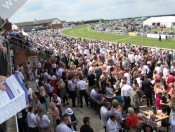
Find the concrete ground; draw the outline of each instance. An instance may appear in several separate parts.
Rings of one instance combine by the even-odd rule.
[[[65,106],[67,107],[62,107],[63,114],[65,114],[65,109],[70,107],[73,110],[76,117],[79,121],[78,126],[77,124],[77,128],[78,132],[80,132],[80,128],[82,124],[83,126],[83,118],[86,116],[90,117],[91,121],[91,127],[93,128],[94,132],[105,132],[101,124],[99,113],[97,110],[98,109],[91,108],[84,105],[84,107],[82,108],[78,107],[72,108],[71,100],[69,100],[69,105]],[[17,132],[16,129],[15,117],[12,117],[12,118],[8,120],[7,127],[7,132]],[[34,82],[25,82],[29,84],[31,88],[33,88],[34,91],[36,91],[36,87]],[[152,108],[153,107],[148,107],[145,105],[141,106],[140,105],[141,110],[151,110]],[[48,115],[50,120],[51,120],[50,126],[52,130],[52,132],[54,132],[53,122],[52,119],[51,115]],[[158,124],[159,127],[161,131],[162,130],[166,132],[166,128],[164,127],[160,127],[161,125],[159,121]],[[144,104],[145,104],[145,102],[141,103]],[[168,131],[170,132],[170,130]]]

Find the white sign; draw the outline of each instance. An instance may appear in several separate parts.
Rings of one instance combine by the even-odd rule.
[[[18,79],[18,75],[13,75],[6,79],[6,81],[2,84],[6,87],[6,91],[4,91],[0,90],[0,124],[4,122],[10,118],[15,115],[23,109],[28,105],[28,100],[27,93],[26,89],[19,78]]]
[[[159,34],[151,34],[147,33],[147,37],[150,38],[159,38]],[[166,39],[166,35],[162,34],[161,35],[161,39]]]

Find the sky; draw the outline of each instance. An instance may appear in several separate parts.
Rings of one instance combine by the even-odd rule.
[[[175,14],[175,0],[27,0],[27,2],[20,8],[10,17],[10,21],[14,23],[17,22],[31,21],[38,20],[54,18],[58,18],[59,20],[72,21],[90,20],[95,19],[114,19],[132,17],[143,16],[154,15]]]

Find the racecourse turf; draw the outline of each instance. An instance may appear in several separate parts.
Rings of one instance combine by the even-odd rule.
[[[128,43],[133,44],[137,44],[147,46],[159,46],[163,48],[175,48],[175,40],[163,40],[163,38],[161,42],[158,41],[158,39],[144,37],[138,36],[119,35],[112,34],[108,34],[96,32],[94,31],[89,29],[89,26],[79,26],[81,27],[77,27],[65,30],[62,31],[63,34],[68,35],[74,37],[78,37],[90,39],[96,40],[100,40],[116,42]]]

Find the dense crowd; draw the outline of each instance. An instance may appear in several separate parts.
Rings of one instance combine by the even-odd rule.
[[[50,120],[46,114],[52,114],[56,132],[70,132],[77,131],[76,126],[78,122],[74,113],[71,108],[74,107],[93,107],[95,103],[101,106],[100,113],[102,125],[105,129],[106,132],[118,132],[124,130],[132,132],[146,132],[161,131],[158,127],[156,121],[156,112],[159,111],[165,115],[169,115],[169,122],[162,120],[162,126],[166,126],[170,123],[172,131],[174,130],[175,114],[175,92],[174,88],[175,76],[175,66],[173,50],[163,50],[159,47],[153,48],[149,48],[138,45],[133,46],[129,44],[116,43],[81,39],[74,39],[66,37],[60,35],[57,30],[51,30],[47,31],[43,31],[38,34],[33,32],[31,36],[24,38],[29,40],[30,49],[34,50],[42,54],[42,50],[50,56],[53,55],[57,57],[56,61],[45,60],[36,64],[27,63],[27,76],[36,82],[37,91],[33,92],[32,88],[27,84],[26,85],[30,102],[30,106],[22,111],[23,114],[26,120],[19,121],[20,132],[24,131],[21,129],[29,130],[32,132],[50,132],[49,124]],[[144,118],[145,114],[140,111],[140,105],[142,105],[144,96],[146,99],[146,103],[147,107],[153,107],[154,113],[147,119]],[[83,117],[84,125],[80,128],[80,132],[93,132],[93,130],[90,126],[90,117]],[[16,66],[15,71],[24,81],[26,76],[25,74],[23,66]],[[64,113],[61,108],[67,106],[70,108],[67,108]],[[82,100],[84,96],[85,101]],[[84,101],[86,106],[83,105]],[[71,99],[71,105],[69,99]]]

